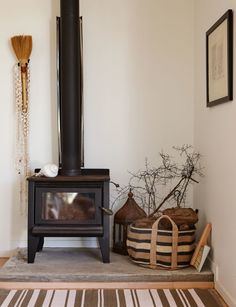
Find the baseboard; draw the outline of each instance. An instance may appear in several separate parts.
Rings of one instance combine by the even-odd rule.
[[[215,281],[215,288],[222,297],[224,300],[229,306],[230,307],[236,307],[236,301],[227,291],[218,280],[216,283]]]
[[[220,282],[219,279],[219,268],[217,264],[211,259],[209,258],[208,260],[210,264],[211,269],[214,274],[215,284],[215,289],[217,290],[224,300],[229,306],[230,307],[236,307],[236,301],[228,292]]]
[[[15,253],[16,249],[11,249],[13,250],[0,250],[0,258],[8,258],[12,257]]]
[[[45,241],[44,247],[49,247],[76,248],[97,248],[98,246],[97,239],[92,237],[93,238],[78,238],[70,237],[68,238],[65,237],[61,238],[46,238]],[[21,240],[19,241],[12,241],[11,247],[12,246],[14,247],[10,250],[0,250],[0,257],[10,257],[14,255],[17,248],[26,248],[27,246],[27,241],[25,240]]]
[[[81,248],[97,248],[98,246],[97,239],[95,238],[46,238],[45,241],[44,247],[57,247],[74,248],[72,247]]]

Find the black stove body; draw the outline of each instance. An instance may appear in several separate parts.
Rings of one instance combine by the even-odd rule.
[[[37,252],[42,250],[45,237],[97,237],[100,246],[103,263],[109,263],[109,217],[107,213],[109,206],[109,170],[83,170],[81,175],[76,177],[64,176],[58,176],[55,178],[37,177],[35,176],[28,178],[29,184],[28,219],[28,263],[33,263]]]

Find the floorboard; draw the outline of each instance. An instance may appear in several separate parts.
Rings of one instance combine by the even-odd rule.
[[[0,282],[0,288],[3,289],[37,289],[102,289],[162,289],[187,289],[191,288],[208,289],[214,289],[214,282],[144,282],[146,283],[140,282],[80,282]]]
[[[3,257],[5,258],[0,258],[0,268],[3,267],[3,266],[7,261],[9,258]]]

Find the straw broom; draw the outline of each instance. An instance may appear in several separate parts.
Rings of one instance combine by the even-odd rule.
[[[17,95],[16,96],[18,120],[18,125],[17,127],[18,131],[17,146],[18,154],[16,158],[17,164],[17,170],[19,175],[20,183],[20,203],[22,207],[22,213],[25,212],[25,207],[27,200],[27,189],[26,178],[29,174],[29,165],[28,142],[28,70],[27,68],[32,49],[32,36],[26,36],[22,35],[20,36],[15,36],[11,38],[11,41],[13,49],[19,62],[20,75],[21,79],[21,85],[16,84],[16,88],[21,87],[21,93],[22,91],[21,99],[18,100]],[[18,108],[20,105],[20,109]]]
[[[28,105],[27,86],[27,67],[29,59],[31,54],[32,48],[32,36],[27,35],[27,36],[22,35],[20,36],[15,36],[11,38],[11,41],[13,49],[19,62],[19,64],[21,69],[21,73],[22,93],[22,112],[27,113],[28,109]]]

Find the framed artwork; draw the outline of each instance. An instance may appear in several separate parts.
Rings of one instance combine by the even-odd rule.
[[[233,99],[233,10],[228,10],[206,33],[206,70],[207,74],[206,78],[207,82],[207,107],[209,107],[229,101]]]

